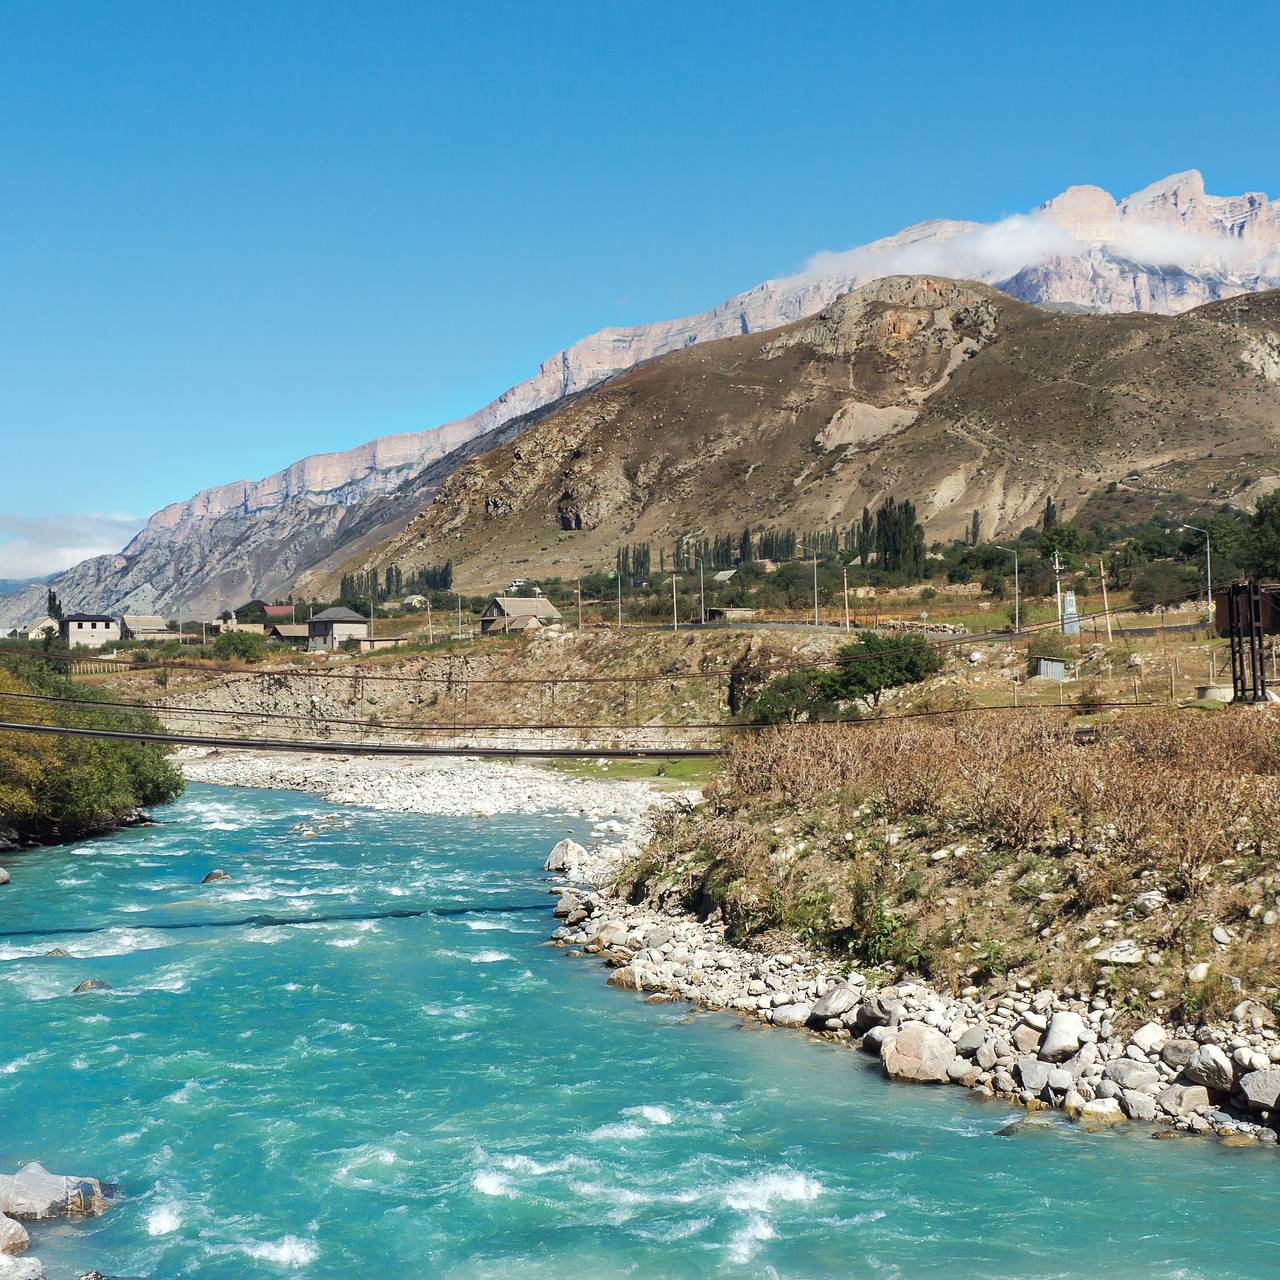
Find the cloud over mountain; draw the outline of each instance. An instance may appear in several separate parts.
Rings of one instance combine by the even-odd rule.
[[[116,552],[145,524],[145,518],[123,513],[64,513],[33,517],[0,514],[0,577],[17,579],[43,576],[66,569],[73,565],[96,556]]]

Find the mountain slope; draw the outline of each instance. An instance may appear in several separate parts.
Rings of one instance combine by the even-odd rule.
[[[855,521],[864,505],[892,496],[916,501],[931,539],[959,536],[978,509],[986,535],[1016,532],[1035,519],[1049,493],[1068,516],[1107,483],[1141,472],[1135,483],[1151,490],[1226,498],[1276,468],[1280,449],[1280,292],[1199,308],[1183,315],[1069,315],[1028,306],[982,284],[927,277],[888,277],[853,291],[813,317],[770,332],[697,345],[650,362],[548,416],[512,441],[455,469],[429,507],[380,546],[347,562],[345,568],[412,566],[453,558],[465,585],[490,586],[512,571],[565,574],[608,566],[619,543],[650,540],[670,546],[681,534],[738,532],[746,525],[822,527]],[[322,595],[334,580],[312,575],[299,586]]]
[[[158,511],[122,554],[85,562],[54,581],[63,598],[78,608],[209,613],[259,595],[283,592],[299,573],[367,541],[380,520],[386,537],[408,518],[407,501],[426,473],[468,441],[601,383],[650,359],[700,343],[771,329],[813,314],[861,283],[902,272],[979,278],[1022,300],[1066,309],[1174,313],[1209,301],[1280,286],[1280,205],[1257,193],[1220,198],[1207,194],[1198,171],[1171,176],[1119,201],[1097,187],[1073,187],[1031,212],[989,224],[935,219],[848,252],[820,255],[799,275],[765,282],[699,315],[659,323],[601,330],[546,360],[537,372],[470,416],[425,432],[386,436],[344,452],[312,456],[259,481],[220,485]],[[42,593],[30,589],[0,598],[0,628],[28,620],[42,609]]]

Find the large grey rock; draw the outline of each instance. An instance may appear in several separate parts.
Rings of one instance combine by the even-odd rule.
[[[902,1002],[877,995],[864,1001],[858,1008],[855,1023],[857,1031],[863,1032],[875,1026],[896,1026],[900,1019],[903,1008]]]
[[[882,1046],[881,1058],[886,1074],[897,1080],[927,1083],[946,1083],[948,1069],[954,1057],[954,1047],[946,1035],[922,1022],[908,1022],[898,1027],[897,1034]]]
[[[1183,1070],[1184,1075],[1191,1081],[1216,1091],[1229,1092],[1234,1086],[1234,1069],[1226,1054],[1216,1045],[1206,1044],[1198,1047],[1187,1062]]]
[[[998,1060],[998,1055],[994,1046],[991,1042],[985,1042],[980,1045],[975,1054],[975,1063],[983,1070],[989,1071],[994,1068]]]
[[[580,901],[576,895],[567,891],[560,896],[553,911],[554,917],[566,918],[579,909],[581,905]]]
[[[1080,1109],[1079,1118],[1082,1125],[1093,1128],[1117,1124],[1122,1122],[1124,1115],[1119,1103],[1113,1098],[1096,1098],[1085,1103]]]
[[[1047,1085],[1050,1073],[1054,1069],[1052,1064],[1043,1062],[1031,1055],[1024,1055],[1018,1059],[1018,1071],[1023,1087],[1036,1094],[1040,1094]]]
[[[1036,1054],[1039,1049],[1043,1035],[1042,1031],[1023,1021],[1014,1030],[1011,1037],[1015,1048],[1020,1054]]]
[[[1204,1086],[1196,1084],[1189,1085],[1174,1084],[1162,1091],[1158,1096],[1157,1101],[1162,1108],[1172,1115],[1181,1117],[1191,1114],[1202,1108],[1207,1108],[1209,1104],[1209,1094]]]
[[[627,927],[619,921],[608,921],[603,923],[595,933],[592,941],[602,947],[608,947],[621,946],[626,942],[628,935]]]
[[[200,882],[203,885],[227,881],[231,881],[231,876],[224,870],[215,868],[207,873]]]
[[[0,1175],[0,1213],[24,1221],[51,1219],[76,1214],[99,1214],[106,1208],[106,1202],[101,1185],[96,1179],[54,1175],[37,1162],[30,1162],[13,1175]]]
[[[1125,1058],[1108,1063],[1104,1069],[1104,1076],[1113,1081],[1123,1090],[1141,1090],[1157,1084],[1160,1074],[1154,1065]]]
[[[856,991],[842,983],[834,986],[814,1003],[811,1015],[814,1020],[824,1020],[830,1018],[838,1018],[852,1009],[857,1004],[859,997]]]
[[[84,980],[73,989],[72,994],[79,994],[103,991],[108,991],[112,989],[109,983],[101,979],[94,978]]]
[[[4,868],[0,867],[0,885],[6,885],[10,883],[10,873]]]
[[[896,1035],[895,1029],[883,1025],[879,1025],[870,1028],[865,1034],[862,1043],[862,1048],[868,1052],[881,1053],[884,1044]]]
[[[20,1258],[0,1255],[0,1280],[47,1280],[40,1259],[29,1256]]]
[[[1155,1119],[1156,1111],[1155,1099],[1148,1094],[1130,1089],[1124,1089],[1120,1099],[1121,1106],[1126,1115],[1131,1119],[1139,1121],[1151,1121]]]
[[[1184,1068],[1199,1046],[1197,1042],[1191,1039],[1184,1038],[1168,1039],[1160,1050],[1161,1061],[1176,1069]]]
[[[29,1237],[27,1231],[18,1221],[4,1214],[0,1214],[0,1254],[13,1255],[25,1252],[29,1245]]]
[[[566,838],[558,842],[550,851],[544,863],[544,871],[563,873],[568,870],[571,864],[584,858],[587,854],[587,849],[571,839]]]
[[[1239,1088],[1252,1111],[1273,1111],[1280,1096],[1280,1066],[1250,1072],[1244,1075],[1239,1082]]]
[[[813,1008],[807,1004],[793,1003],[772,1009],[772,1020],[775,1025],[786,1027],[802,1027],[808,1022]]]
[[[1148,1022],[1134,1032],[1131,1038],[1131,1043],[1146,1053],[1158,1053],[1163,1047],[1167,1038],[1167,1033],[1161,1025],[1155,1022]]]
[[[1080,1046],[1082,1036],[1088,1028],[1086,1022],[1079,1014],[1069,1011],[1059,1011],[1052,1015],[1039,1049],[1039,1057],[1051,1062],[1062,1062],[1076,1053]]]
[[[967,1028],[955,1043],[956,1052],[961,1055],[973,1056],[986,1040],[986,1030],[980,1025],[974,1025]]]

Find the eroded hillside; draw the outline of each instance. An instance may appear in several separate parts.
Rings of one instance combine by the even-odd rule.
[[[392,537],[324,573],[305,576],[297,589],[317,596],[333,589],[340,571],[397,564],[406,569],[453,558],[464,585],[486,587],[513,573],[566,574],[611,563],[616,545],[636,540],[670,545],[683,534],[736,532],[745,526],[823,527],[855,521],[864,507],[890,496],[915,500],[932,540],[960,536],[977,509],[987,536],[1018,530],[1034,520],[1049,494],[1068,517],[1110,484],[1222,501],[1276,470],[1280,433],[1280,294],[1267,293],[1205,307],[1180,315],[1064,315],[1027,306],[981,284],[926,277],[891,277],[856,290],[809,319],[766,333],[704,343],[655,360],[552,414],[505,445],[468,461],[445,480],[432,503]]]

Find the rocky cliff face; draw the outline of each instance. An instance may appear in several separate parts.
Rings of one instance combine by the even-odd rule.
[[[647,363],[554,412],[508,442],[452,470],[430,505],[390,538],[346,562],[346,571],[397,564],[402,570],[452,557],[462,583],[479,590],[517,572],[565,576],[608,565],[621,543],[650,542],[671,547],[679,536],[739,533],[744,526],[818,528],[852,524],[864,507],[891,496],[916,502],[931,540],[960,536],[976,509],[987,536],[1013,534],[1035,521],[1048,494],[1070,516],[1099,501],[1161,503],[1244,500],[1263,476],[1280,474],[1280,291],[1205,306],[1175,317],[1135,313],[1113,316],[1053,312],[1023,304],[983,284],[928,277],[891,277],[858,288],[813,316],[771,332],[698,344]],[[302,583],[322,595],[345,566],[336,564],[330,576],[307,574]]]
[[[868,281],[905,272],[957,276],[985,281],[1021,300],[1071,310],[1173,313],[1239,294],[1280,287],[1280,205],[1255,192],[1226,198],[1208,195],[1199,172],[1187,170],[1119,200],[1097,187],[1073,187],[1028,214],[991,224],[944,220],[928,221],[852,251],[818,256],[800,275],[767,281],[699,315],[653,324],[601,330],[546,360],[537,372],[470,416],[429,431],[383,437],[351,450],[307,458],[263,480],[218,486],[158,511],[123,553],[79,565],[54,584],[75,608],[175,611],[222,608],[246,597],[285,590],[296,574],[340,552],[384,516],[390,526],[405,517],[402,501],[386,502],[393,494],[413,493],[419,477],[468,441],[603,382],[647,360],[697,344],[776,328],[820,311],[839,296]],[[42,591],[0,597],[0,627],[13,626],[39,613]]]

